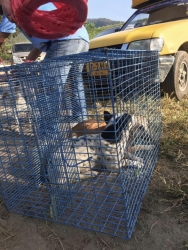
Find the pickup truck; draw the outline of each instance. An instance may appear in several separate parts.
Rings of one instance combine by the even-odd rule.
[[[160,81],[162,90],[171,96],[175,96],[180,101],[188,95],[188,0],[166,0],[162,1],[138,0],[133,0],[132,7],[137,9],[133,15],[118,29],[113,29],[106,33],[108,35],[99,35],[90,41],[90,50],[94,50],[103,47],[120,49],[125,50],[157,50],[159,54]]]
[[[21,43],[17,43],[13,44],[12,49],[13,50],[8,50],[7,53],[12,54],[11,61],[11,65],[23,63],[30,52],[34,47],[35,46],[31,43],[29,42],[19,42]],[[38,57],[36,61],[40,61],[44,59],[45,54],[43,51],[39,57]]]

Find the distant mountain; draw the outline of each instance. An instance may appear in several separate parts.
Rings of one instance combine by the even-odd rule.
[[[105,26],[110,25],[118,24],[119,23],[123,23],[123,21],[116,21],[105,18],[91,18],[87,19],[87,22],[92,23],[94,23],[96,28]]]

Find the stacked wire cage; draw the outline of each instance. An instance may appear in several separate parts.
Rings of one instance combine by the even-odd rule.
[[[128,239],[131,237],[143,199],[158,157],[161,128],[160,87],[159,79],[158,53],[154,51],[126,51],[110,49],[101,49],[84,53],[56,58],[37,63],[31,63],[1,68],[0,85],[1,101],[0,106],[1,124],[0,137],[0,182],[1,194],[8,211],[24,215],[53,221]]]

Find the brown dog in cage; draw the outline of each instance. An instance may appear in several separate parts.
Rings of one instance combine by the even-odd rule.
[[[135,134],[141,133],[144,130],[148,131],[148,122],[145,116],[139,116],[133,115],[132,118],[134,122],[134,125],[130,128],[128,141],[127,142],[127,150],[128,152],[133,154],[138,150],[145,150],[147,149],[147,145],[139,145],[131,146],[134,142]],[[88,120],[87,120],[80,122],[72,128],[72,137],[78,137],[86,135],[94,134],[98,134],[103,132],[107,125],[107,123],[103,121],[98,121],[94,119],[90,119]],[[111,114],[107,111],[104,111],[104,115],[109,115]]]
[[[89,156],[91,157],[90,163],[92,170],[97,170],[106,169],[110,171],[118,170],[118,167],[122,167],[130,165],[140,168],[144,166],[144,161],[142,157],[137,157],[134,153],[138,150],[150,150],[154,149],[154,145],[145,145],[141,144],[137,145],[134,145],[134,141],[136,136],[140,137],[144,135],[145,137],[149,137],[148,132],[148,123],[145,117],[138,116],[132,115],[126,113],[119,115],[114,116],[107,111],[104,111],[104,118],[106,125],[102,132],[97,134],[88,134],[88,135],[79,137],[77,141],[75,141],[74,146],[75,151],[78,163],[82,161]],[[86,165],[88,164],[87,161],[79,164],[80,173],[84,173],[87,168]],[[85,150],[87,146],[87,151]]]
[[[94,127],[93,134],[87,134],[87,131],[91,132],[90,122],[83,122],[76,125],[76,130],[80,132],[79,127],[83,129],[83,135],[76,138],[72,138],[72,145],[69,152],[70,162],[62,159],[61,151],[65,152],[63,146],[59,147],[56,152],[52,153],[47,167],[48,178],[51,183],[65,183],[65,177],[61,177],[65,170],[72,182],[76,178],[85,179],[96,176],[101,172],[118,172],[120,168],[124,168],[128,166],[131,166],[138,169],[145,167],[145,162],[143,158],[135,155],[134,152],[142,150],[151,151],[155,149],[155,144],[139,144],[135,145],[134,141],[137,135],[138,138],[144,137],[149,138],[148,127],[148,123],[145,118],[125,113],[120,115],[113,116],[108,111],[104,111],[104,118],[106,125],[104,129],[104,123],[101,123],[103,131],[99,131],[99,126],[97,121]],[[75,162],[71,168],[71,162],[74,158]],[[73,128],[73,133],[77,131]],[[88,126],[84,127],[85,123]]]

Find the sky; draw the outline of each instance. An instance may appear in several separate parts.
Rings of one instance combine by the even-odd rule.
[[[88,18],[107,18],[116,21],[125,21],[133,14],[135,10],[131,9],[132,1],[133,0],[88,0]]]

